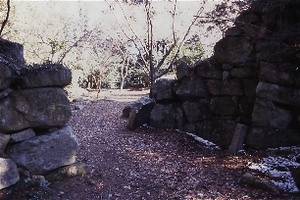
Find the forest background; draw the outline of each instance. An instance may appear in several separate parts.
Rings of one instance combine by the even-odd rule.
[[[84,88],[96,89],[105,88],[147,87],[163,76],[174,74],[174,65],[180,62],[184,62],[191,66],[195,65],[197,61],[212,55],[214,43],[221,38],[226,28],[232,24],[237,13],[247,5],[247,1],[230,1],[226,0],[218,1],[209,0],[189,1],[106,1],[8,1],[1,1],[1,20],[6,18],[8,10],[8,2],[10,7],[9,14],[9,20],[1,36],[7,39],[23,44],[25,57],[28,64],[41,63],[61,63],[71,68],[80,86]]]

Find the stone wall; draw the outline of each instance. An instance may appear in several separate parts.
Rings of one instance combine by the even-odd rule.
[[[76,139],[67,123],[71,115],[71,111],[66,93],[62,88],[71,82],[71,71],[67,68],[61,65],[46,64],[42,65],[26,66],[23,55],[23,48],[21,45],[0,39],[0,189],[7,187],[19,181],[21,175],[27,174],[27,176],[36,175],[46,175],[56,169],[74,163],[78,149],[78,144]]]
[[[150,117],[150,125],[159,128],[168,128],[179,129],[192,132],[219,145],[224,148],[228,148],[232,141],[236,126],[242,124],[247,125],[248,129],[244,143],[251,148],[263,148],[296,145],[300,145],[300,30],[300,2],[293,0],[284,1],[256,1],[249,10],[242,12],[235,22],[235,26],[226,31],[225,37],[214,46],[214,55],[210,58],[199,62],[194,69],[181,62],[177,67],[177,80],[158,80],[155,87],[154,96],[156,103]]]

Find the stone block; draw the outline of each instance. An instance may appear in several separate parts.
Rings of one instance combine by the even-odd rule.
[[[235,98],[229,96],[225,96],[223,97],[215,97],[211,99],[210,105],[211,109],[214,114],[223,116],[230,115],[231,115],[235,116],[240,115],[239,104],[236,100]]]
[[[157,103],[161,102],[174,101],[175,99],[175,93],[173,89],[173,86],[175,81],[170,79],[159,79],[154,83],[153,92],[153,97]]]
[[[19,90],[13,92],[8,96],[0,100],[0,132],[7,133],[16,132],[28,128],[43,128],[60,127],[66,124],[71,116],[71,110],[68,99],[66,93],[63,89],[59,88],[39,88],[35,89]]]
[[[160,104],[156,104],[153,109],[150,116],[150,126],[161,129],[172,129],[179,128],[179,129],[183,128],[183,125],[185,120],[184,115],[182,109],[178,107],[174,104],[166,104],[168,105]]]
[[[243,86],[241,80],[237,79],[228,79],[226,80],[208,80],[207,83],[207,87],[210,94],[216,96],[225,95],[229,95],[236,96],[243,95]]]
[[[184,101],[186,100],[197,99],[208,99],[209,97],[208,90],[207,92],[207,87],[205,83],[202,79],[195,75],[194,75],[184,78],[175,93],[179,98],[180,99]]]
[[[183,62],[178,63],[176,66],[176,74],[177,80],[181,80],[185,77],[186,77],[191,73],[193,69],[190,65],[185,62],[181,61]]]
[[[234,133],[233,138],[229,147],[228,150],[231,153],[237,153],[238,151],[243,149],[244,140],[248,130],[248,126],[244,124],[237,123]]]
[[[254,108],[252,118],[253,126],[260,127],[268,127],[280,129],[284,129],[288,128],[291,124],[293,120],[293,115],[291,111],[284,109],[274,105],[274,103],[270,101],[259,99],[257,99]]]
[[[10,135],[6,134],[0,133],[0,155],[3,154],[6,147],[10,139]]]
[[[205,78],[216,79],[221,79],[222,77],[222,71],[220,63],[219,63],[212,58],[208,59],[206,59],[199,62],[196,66],[197,71],[197,75],[201,78],[207,79]]]
[[[127,127],[128,129],[133,130],[143,125],[144,124],[149,124],[150,120],[150,115],[152,111],[155,104],[155,101],[152,99],[148,97],[143,97],[135,102],[130,110]],[[123,116],[124,114],[124,109],[123,111]]]
[[[259,82],[256,89],[257,97],[275,102],[293,106],[300,106],[300,90],[282,86],[275,84],[268,83],[264,82],[260,81],[262,82]]]
[[[194,123],[198,121],[202,121],[208,119],[209,119],[212,117],[212,113],[209,107],[209,105],[208,103],[196,102],[187,101],[182,104],[183,108],[183,110],[187,119],[188,123]]]
[[[238,37],[226,37],[217,42],[214,48],[214,55],[217,61],[221,62],[219,63],[236,64],[244,63],[254,60],[251,56],[252,50],[253,48],[250,40],[246,39],[246,37],[240,36]]]
[[[11,68],[7,65],[3,63],[0,63],[0,90],[2,90],[8,88],[10,86],[11,82],[13,79],[13,72]]]
[[[300,137],[298,132],[292,129],[283,130],[281,129],[276,129],[260,127],[254,127],[249,130],[249,131],[246,137],[246,143],[248,147],[256,149],[276,148],[277,147],[287,146],[298,145],[300,142]]]
[[[31,129],[25,129],[25,130],[15,133],[11,134],[11,141],[14,142],[20,142],[26,140],[35,136],[35,132]]]
[[[262,62],[260,68],[260,77],[262,81],[273,83],[282,85],[286,85],[288,86],[293,84],[293,82],[297,68],[297,66],[289,64],[274,64],[270,63]]]
[[[0,158],[0,190],[2,189],[10,186],[13,185],[18,182],[20,178],[19,173],[17,167],[17,166],[12,160],[8,159]]]
[[[7,147],[7,153],[14,162],[18,165],[25,168],[33,174],[37,174],[41,175],[49,173],[51,171],[60,167],[72,164],[75,162],[77,153],[79,149],[78,143],[76,137],[73,135],[71,127],[67,126],[62,128],[49,134],[34,137]]]
[[[286,63],[294,60],[295,58],[296,51],[293,47],[286,44],[274,41],[263,41],[263,40],[256,43],[257,59],[258,61],[262,61],[272,63]]]
[[[47,64],[43,65],[36,65],[32,67],[22,70],[21,77],[21,78],[18,83],[21,88],[31,88],[52,87],[63,87],[71,83],[72,77],[71,70],[68,68],[60,64]]]
[[[211,136],[211,141],[216,144],[220,146],[223,149],[227,149],[231,143],[236,125],[236,122],[232,120],[225,120],[216,118],[216,119],[212,121],[212,125],[213,129]]]

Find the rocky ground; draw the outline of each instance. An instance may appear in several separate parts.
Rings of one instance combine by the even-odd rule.
[[[0,199],[7,200],[20,200],[24,199],[39,200],[48,200],[69,199],[75,200],[111,199],[129,200],[156,199],[187,199],[191,200],[202,199],[298,199],[298,195],[284,192],[278,193],[261,190],[239,183],[240,177],[249,170],[251,163],[259,163],[262,158],[274,154],[283,156],[291,151],[260,151],[247,150],[235,155],[230,155],[224,150],[204,145],[187,134],[174,131],[160,131],[149,128],[143,128],[133,131],[126,130],[126,119],[121,118],[122,109],[128,103],[128,99],[133,100],[144,92],[136,93],[134,98],[129,95],[127,99],[122,99],[117,93],[106,91],[97,100],[93,97],[89,100],[78,99],[72,104],[73,115],[69,123],[73,128],[74,132],[78,139],[81,149],[78,156],[78,161],[86,163],[89,172],[86,176],[72,178],[62,181],[53,182],[46,186],[29,188],[14,186],[0,191]]]

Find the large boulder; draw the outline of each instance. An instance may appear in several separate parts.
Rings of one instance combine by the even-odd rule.
[[[298,132],[294,130],[290,129],[284,130],[275,128],[263,127],[252,127],[254,128],[250,129],[246,137],[246,144],[251,148],[258,149],[282,147],[283,146],[287,146],[298,145],[300,142],[300,137]]]
[[[183,112],[181,108],[176,106],[175,104],[166,104],[168,105],[160,104],[156,104],[153,109],[150,116],[150,125],[155,128],[166,129],[182,128],[184,120]]]
[[[59,64],[47,64],[43,65],[35,65],[32,67],[24,69],[21,74],[21,79],[18,85],[22,88],[29,88],[50,87],[63,87],[69,84],[70,84],[72,78],[71,71],[70,69]]]
[[[256,43],[256,47],[257,55],[256,53],[257,59],[258,61],[262,61],[272,63],[292,62],[296,57],[296,49],[290,45],[275,41],[261,41]]]
[[[23,64],[25,63],[23,52],[23,46],[20,44],[16,43],[0,38],[0,62],[7,63],[16,64],[14,63]]]
[[[214,58],[209,58],[211,59],[206,59],[201,61],[197,63],[196,67],[197,71],[197,75],[202,78],[220,79],[222,79],[222,73],[221,64],[217,62]]]
[[[13,72],[11,68],[3,63],[0,62],[0,90],[2,90],[8,88],[10,86],[11,82],[13,79]]]
[[[174,80],[170,79],[160,79],[155,82],[153,90],[153,98],[154,98],[156,102],[163,102],[174,101],[175,97],[175,93],[173,90],[173,88]]]
[[[17,166],[12,160],[8,159],[0,158],[0,190],[2,189],[10,186],[13,185],[18,182],[20,178],[18,168],[17,170]]]
[[[212,98],[210,104],[212,112],[217,115],[225,116],[229,115],[236,116],[240,114],[239,103],[235,97],[227,96],[223,96],[221,97],[216,97]]]
[[[257,96],[262,99],[265,99],[270,100],[274,102],[280,103],[293,106],[300,106],[300,90],[298,89],[294,89],[289,87],[281,86],[277,84],[274,84],[263,82],[262,81],[258,83],[256,90]]]
[[[17,75],[24,66],[25,61],[23,55],[23,46],[19,44],[5,40],[0,38],[0,90],[4,89],[9,87],[13,80],[17,79]]]
[[[209,93],[216,96],[223,95],[243,95],[243,87],[242,83],[240,79],[229,79],[227,80],[211,80],[207,81],[207,86]]]
[[[257,99],[254,108],[252,117],[253,125],[259,127],[269,127],[281,129],[285,129],[288,128],[291,124],[293,120],[293,115],[291,111],[275,106],[273,102],[265,100]]]
[[[10,139],[11,138],[9,134],[6,134],[0,133],[0,155],[3,154],[6,147]]]
[[[179,62],[176,66],[176,74],[177,80],[179,80],[183,79],[183,78],[188,76],[192,71],[193,69],[190,65],[183,61]]]
[[[76,159],[76,155],[79,149],[78,143],[76,137],[72,134],[72,130],[70,126],[65,126],[65,127],[46,135],[37,136],[16,144],[8,146],[6,152],[14,162],[18,165],[25,168],[33,174],[45,174],[57,168],[64,166],[69,165],[74,163]]]
[[[6,133],[15,132],[28,128],[44,128],[59,127],[65,125],[68,121],[71,115],[71,110],[69,105],[69,101],[66,94],[64,90],[60,88],[42,88],[38,89],[33,89],[21,90],[15,91],[11,93],[6,97],[0,100],[0,132]]]
[[[150,114],[154,106],[155,102],[154,100],[148,97],[142,97],[142,98],[138,100],[128,108],[126,109],[125,107],[127,113],[129,110],[129,115],[127,127],[128,129],[133,130],[143,125],[144,124],[148,124],[150,120]],[[125,112],[123,109],[123,115],[127,115],[128,114],[124,113]]]
[[[179,87],[176,91],[176,95],[182,100],[202,99],[208,99],[209,96],[205,82],[202,79],[195,75],[193,75],[191,76],[185,77],[182,81]]]
[[[194,123],[200,121],[206,120],[211,118],[212,117],[212,113],[209,107],[209,105],[208,103],[196,102],[187,101],[182,104],[184,112],[188,122],[190,123]]]
[[[295,75],[298,66],[289,64],[274,64],[263,62],[260,66],[260,75],[261,79],[267,82],[284,85],[286,85],[288,86],[293,84],[293,82]]]
[[[237,64],[244,63],[248,62],[252,60],[251,55],[252,49],[252,45],[250,40],[243,36],[238,36],[240,37],[226,37],[222,39],[218,42],[217,43],[214,48],[214,55],[217,60],[222,63]]]

